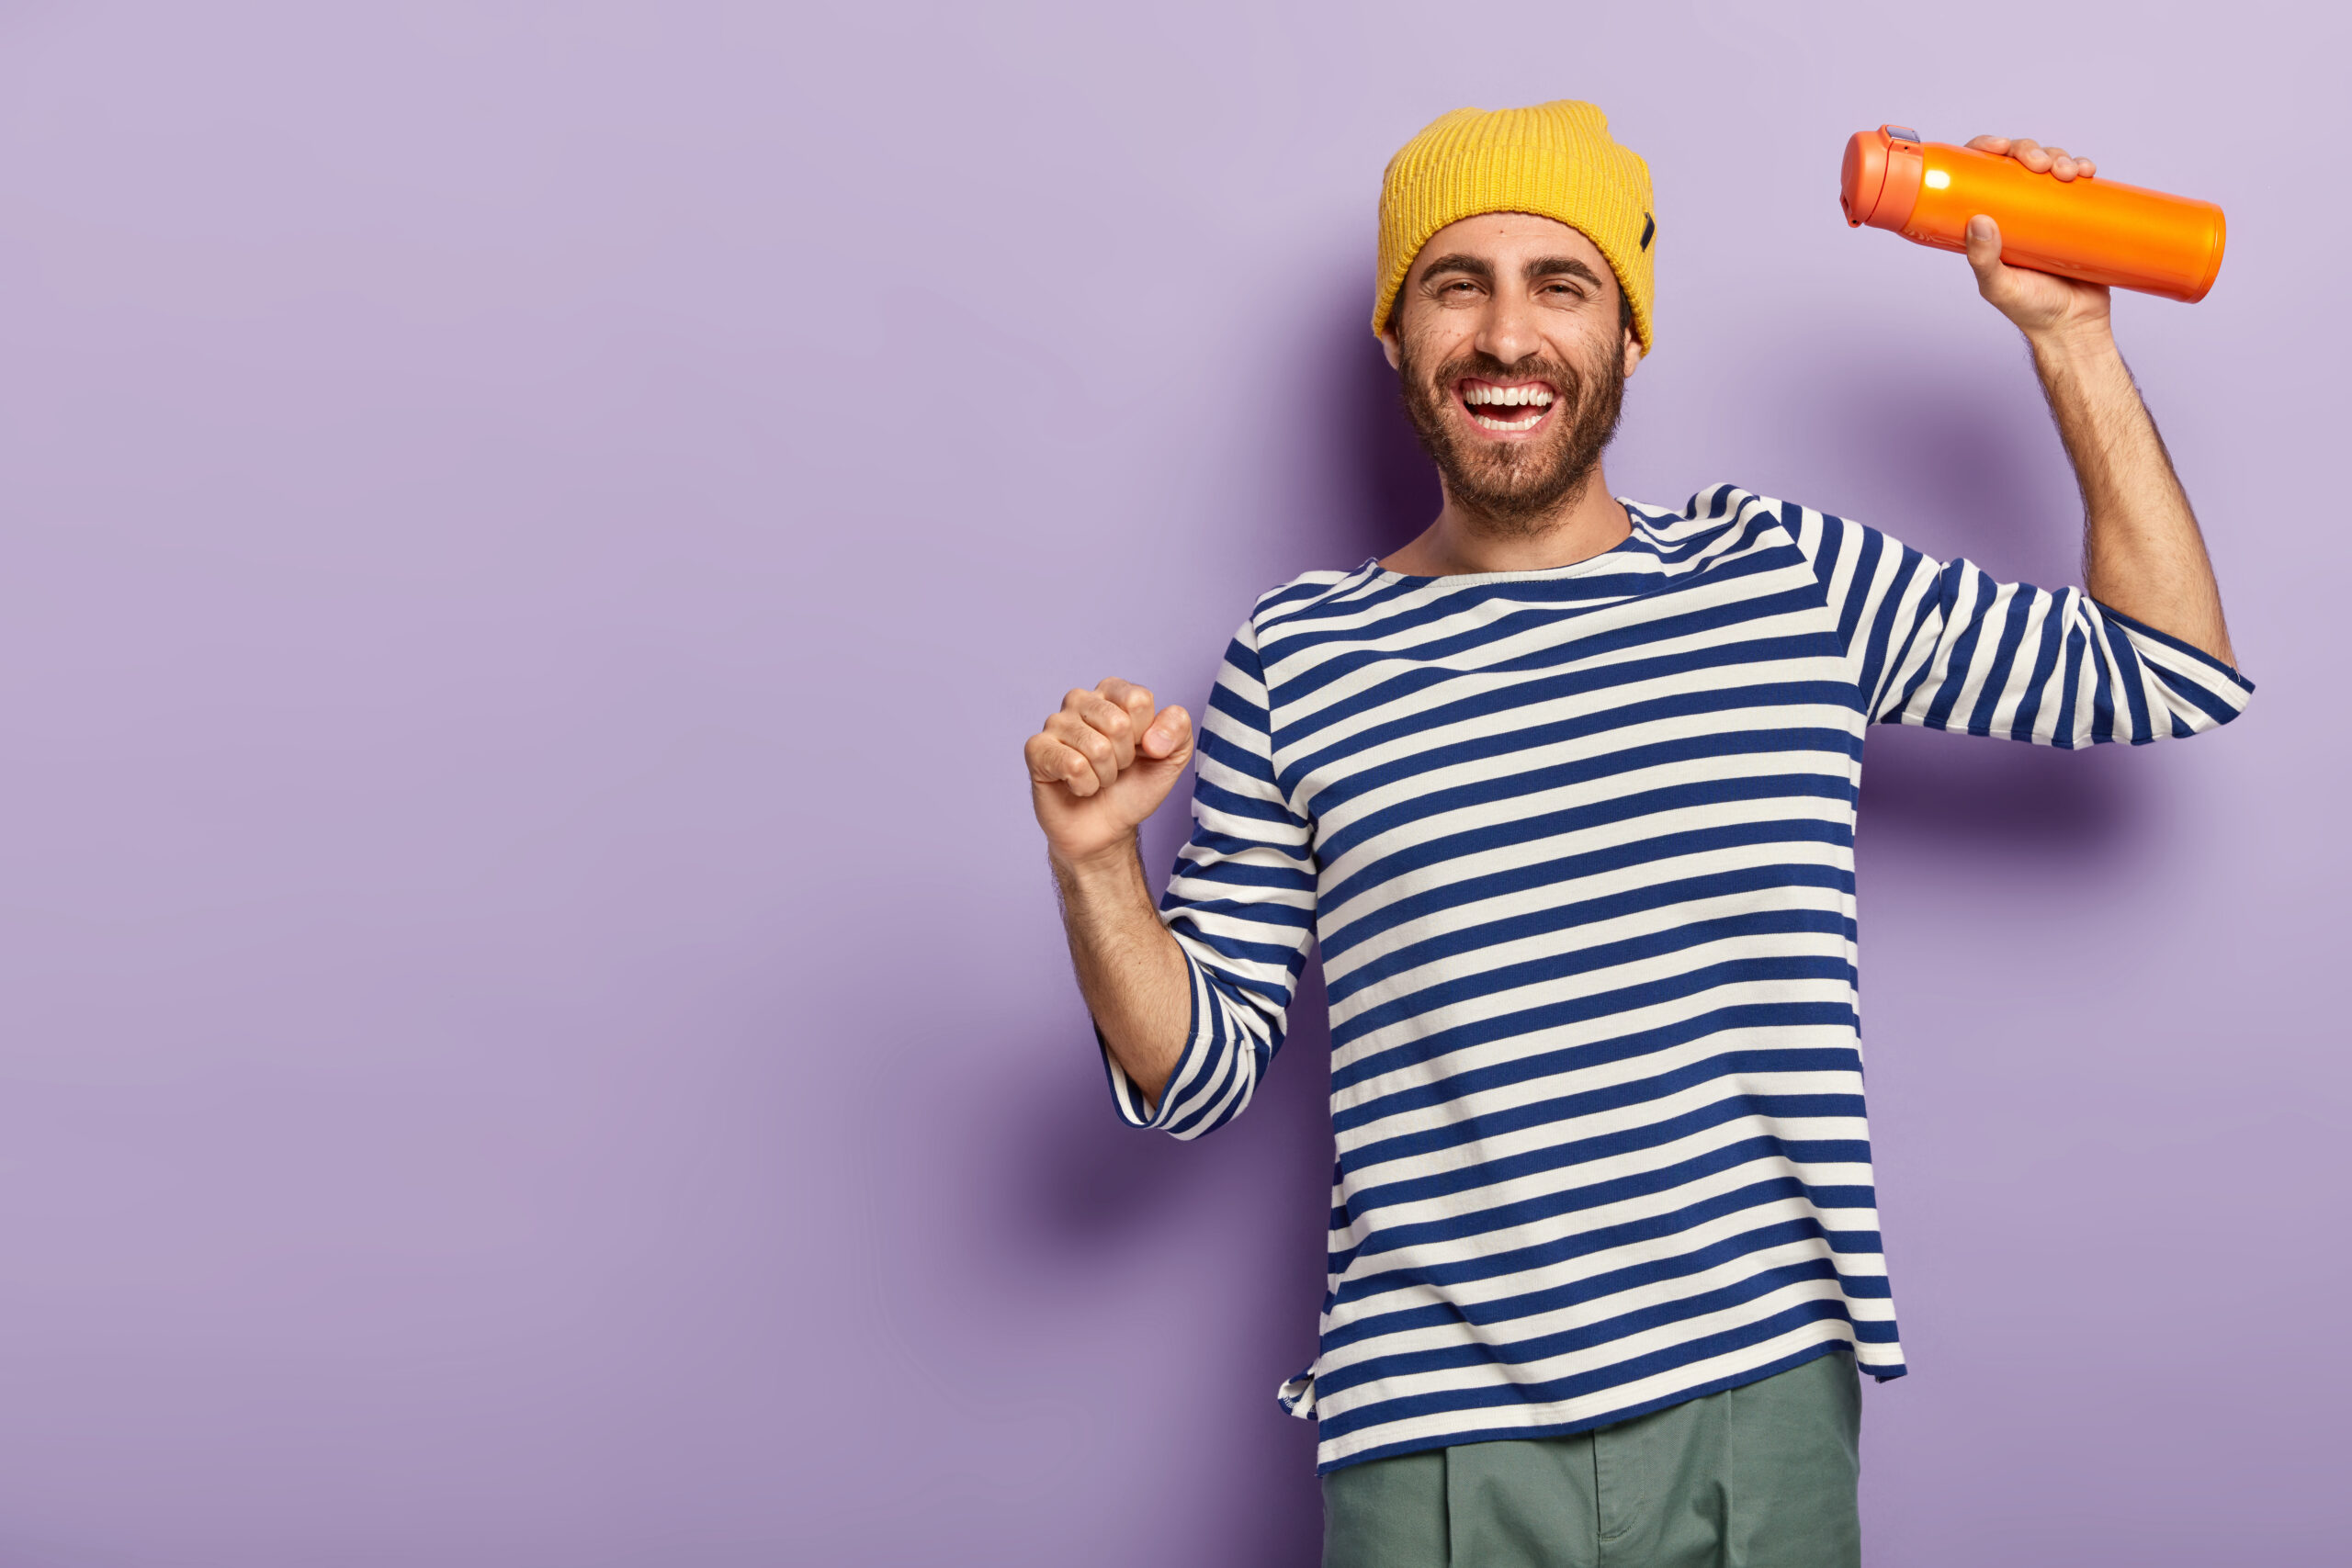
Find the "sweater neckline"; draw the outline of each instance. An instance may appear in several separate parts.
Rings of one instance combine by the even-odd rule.
[[[1381,566],[1378,557],[1368,558],[1358,570],[1370,573],[1370,580],[1387,585],[1407,586],[1453,585],[1456,586],[1566,580],[1600,570],[1621,554],[1649,547],[1651,540],[1639,507],[1622,497],[1614,498],[1627,513],[1630,528],[1628,536],[1609,549],[1574,562],[1549,568],[1489,572],[1419,575],[1398,572]]]

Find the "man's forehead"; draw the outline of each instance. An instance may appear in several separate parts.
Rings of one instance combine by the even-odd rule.
[[[1440,256],[1476,255],[1498,264],[1537,254],[1570,256],[1587,262],[1599,270],[1608,265],[1600,252],[1586,235],[1569,224],[1538,215],[1515,212],[1496,212],[1464,218],[1432,234],[1415,257],[1415,269]]]

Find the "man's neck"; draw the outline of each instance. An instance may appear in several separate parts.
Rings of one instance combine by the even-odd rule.
[[[1439,516],[1420,536],[1379,563],[1387,570],[1412,576],[1434,576],[1547,570],[1570,565],[1612,549],[1628,538],[1632,529],[1626,510],[1612,497],[1603,473],[1596,468],[1582,490],[1532,526],[1501,527],[1461,507],[1448,491]]]

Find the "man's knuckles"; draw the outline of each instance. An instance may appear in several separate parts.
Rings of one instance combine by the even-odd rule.
[[[1033,782],[1040,785],[1059,785],[1080,799],[1096,793],[1102,784],[1092,764],[1082,753],[1070,747],[1041,737],[1045,743],[1034,748],[1027,758]]]
[[[1098,768],[1108,767],[1114,761],[1114,752],[1110,740],[1078,716],[1063,712],[1048,720],[1044,733],[1063,747],[1076,753]]]
[[[1083,799],[1097,794],[1103,785],[1082,757],[1072,756],[1063,784],[1072,796]]]

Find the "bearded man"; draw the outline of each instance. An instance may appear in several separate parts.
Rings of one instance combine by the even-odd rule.
[[[1396,554],[1265,593],[1232,641],[1199,733],[1193,831],[1156,912],[1135,850],[1136,830],[1194,755],[1192,718],[1124,679],[1071,692],[1024,750],[1074,958],[1123,1118],[1194,1138],[1239,1112],[1274,1055],[1310,941],[1319,944],[1329,998],[1336,1171],[1318,1356],[1280,1397],[1318,1425],[1328,1565],[1711,1564],[1806,1568],[1857,1562],[1859,1381],[1905,1371],[1875,1216],[1858,1032],[1853,837],[1864,727],[1881,720],[2064,747],[2188,735],[2228,722],[2246,702],[2197,522],[2111,336],[2106,288],[2005,266],[1992,220],[1972,220],[1967,253],[1982,295],[2022,331],[2085,499],[2086,592],[1999,583],[1968,561],[1936,562],[1865,525],[1721,485],[1676,512],[1612,498],[1600,468],[1628,378],[1650,347],[1654,223],[1647,170],[1586,103],[1442,117],[1396,155],[1384,180],[1374,325],[1444,489],[1437,520]],[[1972,144],[2062,181],[2095,174],[2061,150],[1987,137]]]

